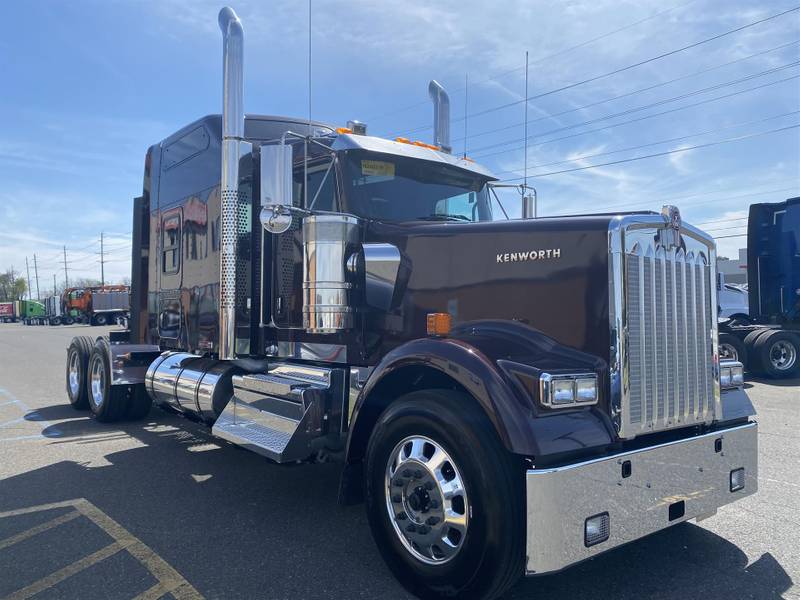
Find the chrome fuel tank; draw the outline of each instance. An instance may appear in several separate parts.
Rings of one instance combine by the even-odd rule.
[[[208,423],[214,422],[232,396],[232,376],[240,371],[232,364],[183,352],[165,352],[149,366],[145,378],[145,388],[155,402],[199,418]]]

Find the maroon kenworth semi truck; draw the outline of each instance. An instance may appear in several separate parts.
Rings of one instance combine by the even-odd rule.
[[[682,221],[676,208],[653,212],[534,218],[530,196],[523,198],[523,219],[504,218],[491,171],[449,152],[449,100],[440,85],[431,82],[436,134],[433,144],[370,137],[360,122],[343,129],[291,118],[245,115],[242,100],[243,26],[228,7],[219,16],[224,41],[223,112],[194,122],[146,151],[143,194],[135,200],[130,328],[103,338],[75,337],[68,349],[66,376],[70,403],[103,421],[142,418],[154,403],[207,425],[215,436],[279,462],[340,461],[340,500],[365,503],[375,541],[391,570],[410,591],[423,596],[495,598],[520,576],[552,573],[675,524],[705,517],[757,490],[757,427],[738,363],[718,361],[714,238]]]

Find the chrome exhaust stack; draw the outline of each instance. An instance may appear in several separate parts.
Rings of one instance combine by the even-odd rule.
[[[450,104],[449,97],[441,84],[432,79],[429,84],[429,94],[433,102],[434,112],[434,135],[433,144],[441,148],[442,152],[451,153],[452,148],[450,142]]]
[[[226,6],[220,11],[218,19],[223,38],[223,93],[221,171],[220,194],[221,201],[220,250],[219,344],[219,359],[230,360],[235,359],[236,326],[237,246],[238,231],[239,193],[239,162],[244,150],[243,66],[243,30],[241,22],[232,8]]]

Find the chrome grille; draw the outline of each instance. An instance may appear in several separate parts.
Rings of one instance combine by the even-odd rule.
[[[623,371],[617,417],[622,437],[713,421],[716,404],[714,348],[715,327],[713,306],[716,301],[711,287],[712,273],[709,248],[701,244],[689,244],[688,251],[675,247],[665,248],[658,243],[657,230],[649,229],[645,234],[640,230],[624,248],[621,268],[622,304],[624,339],[620,344],[619,356]]]

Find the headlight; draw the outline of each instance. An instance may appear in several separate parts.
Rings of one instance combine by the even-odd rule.
[[[740,362],[729,360],[720,361],[720,387],[723,389],[728,389],[742,387],[744,383],[743,366]]]
[[[573,374],[557,374],[541,373],[539,377],[540,387],[540,400],[543,405],[553,408],[557,408],[579,404],[595,404],[598,398],[597,376],[591,373]]]

